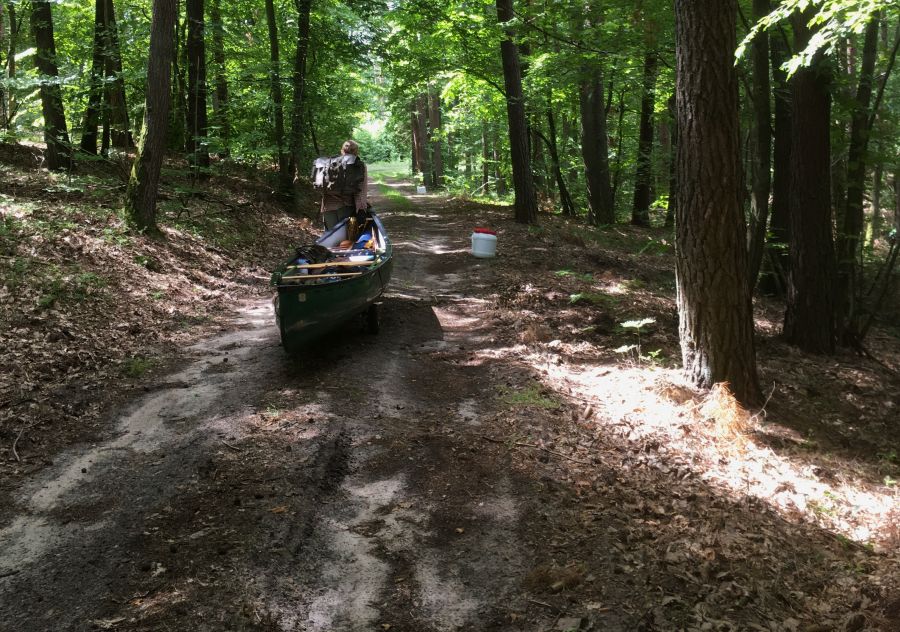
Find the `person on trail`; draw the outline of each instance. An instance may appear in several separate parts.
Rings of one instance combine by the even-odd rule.
[[[367,171],[363,162],[359,161],[362,167],[362,175],[361,182],[356,188],[355,193],[342,192],[338,190],[327,188],[323,191],[320,214],[326,228],[330,228],[345,218],[349,217],[358,211],[364,211],[368,208],[367,191]],[[340,156],[355,156],[359,160],[359,144],[352,140],[347,140],[342,144]]]

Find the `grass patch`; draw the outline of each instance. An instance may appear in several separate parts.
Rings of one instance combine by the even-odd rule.
[[[380,182],[377,185],[379,192],[387,201],[386,205],[391,207],[395,210],[409,210],[412,208],[412,204],[410,200],[400,192],[388,185]]]
[[[520,390],[516,390],[505,387],[501,388],[501,398],[504,403],[513,406],[531,406],[551,410],[555,410],[560,407],[560,403],[555,399],[545,396],[538,385],[532,384]]]
[[[571,294],[569,298],[569,304],[574,305],[582,304],[599,305],[607,307],[613,307],[619,305],[620,299],[606,294],[594,292],[583,292],[579,293]]]
[[[412,177],[410,163],[406,161],[397,161],[395,162],[380,162],[367,165],[368,174],[377,181],[382,181],[387,178],[409,179]]]
[[[156,366],[157,360],[143,356],[133,356],[125,361],[122,367],[123,374],[127,377],[135,379],[145,376],[150,370]]]

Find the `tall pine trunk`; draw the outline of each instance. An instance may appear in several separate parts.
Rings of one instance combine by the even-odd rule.
[[[769,213],[769,199],[771,187],[771,161],[772,131],[770,97],[768,31],[760,31],[754,40],[751,51],[752,60],[753,127],[752,133],[753,157],[751,168],[751,198],[750,221],[748,235],[748,259],[750,288],[755,288],[763,256]],[[753,0],[753,20],[759,20],[768,15],[770,8],[770,0]]]
[[[546,112],[548,127],[547,147],[551,157],[553,172],[559,194],[563,215],[570,217],[575,217],[575,208],[563,176],[557,141],[557,134],[556,125],[551,103],[548,96],[548,106]]]
[[[798,69],[792,79],[792,105],[789,212],[790,220],[790,262],[784,332],[788,342],[808,352],[829,353],[834,352],[835,334],[833,301],[834,281],[834,251],[832,243],[830,137],[830,77],[821,56],[817,56],[810,66]],[[807,11],[793,18],[796,49],[803,49],[812,35],[807,25],[811,13]]]
[[[188,31],[186,48],[188,75],[188,133],[186,149],[191,163],[195,170],[195,174],[201,179],[207,178],[210,161],[207,140],[207,91],[206,68],[204,0],[186,0],[186,13],[188,24]]]
[[[290,157],[285,145],[283,93],[280,74],[280,57],[277,24],[273,0],[266,0],[265,4],[268,28],[270,51],[270,65],[269,74],[273,113],[273,130],[276,149],[276,158],[278,169],[278,189],[281,196],[290,196],[292,189],[292,175],[290,171]]]
[[[860,272],[858,261],[864,224],[863,196],[866,172],[866,158],[869,135],[870,106],[875,62],[877,52],[879,21],[878,17],[873,17],[866,29],[858,86],[852,115],[848,161],[846,199],[842,225],[838,231],[836,247],[837,272],[836,305],[837,309],[836,320],[837,333],[844,344],[851,344],[857,341],[859,336],[859,317],[857,299]]]
[[[518,50],[514,41],[512,29],[505,28],[505,37],[501,42],[501,56],[504,76],[515,201],[515,220],[520,223],[530,224],[537,222],[537,203],[533,181],[528,144],[528,131],[521,77],[521,69]],[[514,18],[513,0],[496,0],[498,19],[501,24],[506,24]]]
[[[161,166],[166,144],[170,90],[171,65],[174,52],[174,26],[178,0],[154,0],[153,6],[148,64],[146,99],[140,144],[138,148],[125,196],[125,213],[130,224],[138,230],[156,231],[156,204]]]
[[[658,55],[656,49],[649,49],[646,53],[644,62],[643,83],[641,106],[637,163],[631,222],[634,225],[649,227],[650,223],[649,210],[651,202],[651,182],[653,134],[653,117],[655,101],[655,90],[658,62]]]
[[[214,78],[215,88],[213,102],[214,122],[221,145],[218,155],[223,159],[229,157],[231,135],[230,122],[228,87],[226,75],[226,61],[224,45],[224,27],[221,9],[221,0],[211,0],[210,13],[212,32],[212,54],[214,66]]]
[[[71,152],[60,86],[58,82],[58,73],[51,7],[49,0],[34,0],[32,4],[31,26],[37,50],[36,57],[36,64],[41,77],[40,93],[44,120],[44,139],[46,144],[45,161],[48,168],[52,170],[69,168],[71,160]]]
[[[755,361],[751,296],[747,274],[744,218],[740,200],[742,183],[739,134],[737,78],[733,62],[737,0],[676,0],[676,95],[679,137],[677,155],[678,176],[676,238],[677,301],[680,324],[680,337],[684,368],[693,383],[704,388],[726,381],[736,398],[745,405],[757,404],[760,397]]]

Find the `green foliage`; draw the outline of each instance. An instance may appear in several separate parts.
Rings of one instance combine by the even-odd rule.
[[[123,374],[127,377],[135,379],[143,377],[157,365],[157,360],[139,355],[128,359],[123,363],[122,370]]]
[[[511,406],[529,406],[552,410],[560,408],[560,403],[556,400],[543,394],[541,388],[534,383],[523,388],[516,390],[507,387],[501,388],[501,395],[502,401]]]

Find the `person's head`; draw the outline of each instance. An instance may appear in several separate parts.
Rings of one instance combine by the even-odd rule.
[[[357,156],[359,155],[359,144],[352,140],[346,140],[343,144],[341,148],[341,153],[345,155],[350,154]]]

